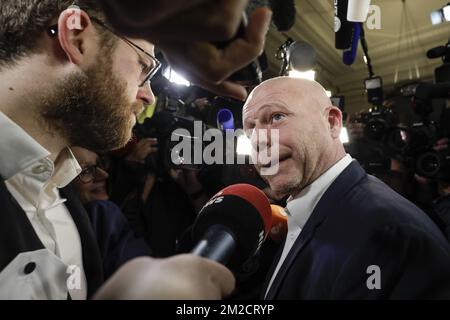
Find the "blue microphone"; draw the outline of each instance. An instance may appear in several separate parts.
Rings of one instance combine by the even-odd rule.
[[[358,46],[359,41],[361,32],[361,23],[353,23],[353,34],[351,47],[347,50],[343,51],[343,63],[347,65],[352,65],[354,62],[356,58]]]
[[[217,125],[219,129],[224,130],[235,130],[233,113],[228,109],[227,108],[223,108],[222,110],[221,108],[217,114]]]

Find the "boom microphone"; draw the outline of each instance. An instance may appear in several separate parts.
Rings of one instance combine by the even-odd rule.
[[[335,45],[336,49],[344,50],[348,50],[351,46],[352,40],[352,32],[353,24],[347,21],[348,0],[334,0],[335,12]]]
[[[352,65],[354,62],[356,58],[359,40],[360,38],[361,24],[359,23],[353,23],[353,35],[352,44],[350,49],[343,52],[343,63],[347,65]]]
[[[228,266],[232,268],[241,266],[247,260],[257,253],[268,234],[270,230],[272,221],[271,209],[269,201],[263,192],[254,186],[247,184],[237,184],[228,187],[216,194],[201,210],[192,228],[192,236],[194,243],[198,243],[191,252],[192,253],[210,259]]]
[[[427,53],[427,58],[432,59],[441,57],[446,55],[450,55],[450,43],[445,46],[439,46],[428,50]]]

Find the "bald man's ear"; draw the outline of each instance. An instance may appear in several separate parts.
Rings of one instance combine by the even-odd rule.
[[[94,43],[95,37],[95,30],[91,21],[87,13],[82,10],[74,8],[68,8],[60,14],[58,24],[58,36],[61,47],[65,53],[68,60],[72,63],[79,66],[86,62],[88,54],[88,48],[93,48],[92,43]]]
[[[328,115],[328,120],[330,131],[331,136],[335,139],[339,139],[342,126],[342,113],[339,108],[338,108],[334,106],[330,106],[326,108],[326,111]]]

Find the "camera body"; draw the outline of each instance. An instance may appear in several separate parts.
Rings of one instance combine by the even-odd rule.
[[[364,137],[369,140],[379,141],[383,140],[386,135],[391,127],[395,125],[396,119],[394,112],[390,109],[382,106],[374,106],[367,112],[361,113],[359,121],[365,125],[364,132]]]
[[[450,152],[448,149],[444,150],[435,150],[434,147],[439,138],[450,138],[450,109],[447,108],[442,111],[439,120],[435,121],[430,120],[430,115],[433,111],[432,102],[433,99],[446,98],[450,98],[450,83],[424,83],[417,85],[409,86],[404,90],[400,90],[405,97],[411,97],[411,103],[416,114],[420,117],[421,121],[414,123],[408,127],[397,127],[392,129],[387,140],[387,145],[389,152],[402,158],[415,172],[421,176],[442,181],[450,181]]]

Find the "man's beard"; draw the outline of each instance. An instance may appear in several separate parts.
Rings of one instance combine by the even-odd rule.
[[[301,184],[298,180],[289,181],[281,186],[275,187],[271,187],[269,182],[267,179],[267,183],[273,192],[280,198],[282,198],[289,195],[293,195],[297,193],[302,189]]]
[[[65,79],[44,98],[41,114],[49,130],[65,138],[71,146],[79,146],[96,152],[112,150],[123,146],[131,139],[132,124],[131,117],[133,108],[135,108],[126,96],[126,83],[112,74],[110,59],[106,58],[94,67],[84,72],[76,72]]]

